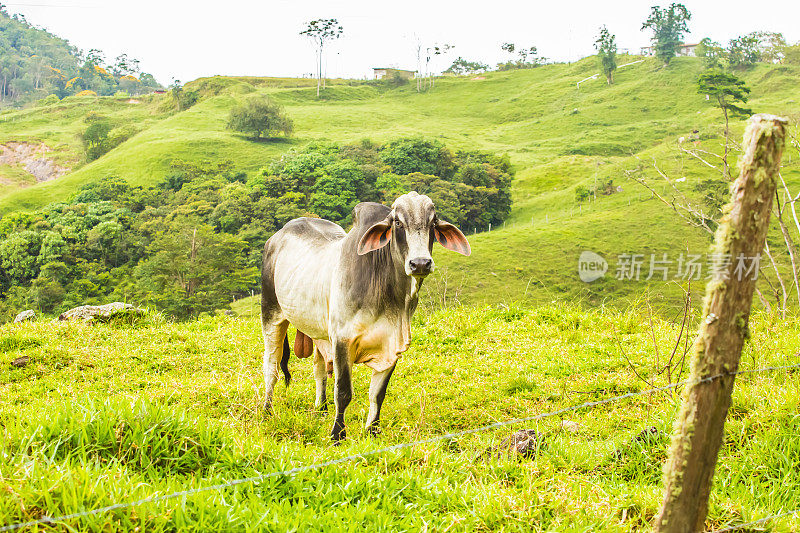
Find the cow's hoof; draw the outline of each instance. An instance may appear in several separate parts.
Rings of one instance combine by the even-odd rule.
[[[382,433],[382,429],[378,423],[373,423],[366,428],[369,435],[374,437],[379,435]]]
[[[327,404],[323,404],[321,405],[315,406],[315,411],[318,416],[323,416],[327,415],[328,409],[328,408]]]
[[[263,411],[265,416],[272,416],[274,413],[272,402],[268,400],[264,402]]]
[[[335,445],[339,443],[346,438],[346,431],[344,427],[339,428],[335,427],[334,428],[331,434],[331,439]]]

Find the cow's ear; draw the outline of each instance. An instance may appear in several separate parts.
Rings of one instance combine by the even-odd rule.
[[[438,242],[447,249],[454,251],[466,256],[471,255],[471,248],[466,238],[460,230],[455,226],[449,223],[442,221],[436,221],[434,228],[435,236]]]
[[[371,226],[359,241],[357,251],[358,255],[364,255],[370,252],[381,248],[385,246],[390,242],[392,234],[392,228],[391,221],[382,221]]]

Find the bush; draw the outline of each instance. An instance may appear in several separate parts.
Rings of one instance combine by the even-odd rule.
[[[454,173],[453,154],[439,141],[415,137],[417,138],[401,139],[388,143],[380,152],[381,160],[390,166],[395,173],[405,175],[416,172],[450,178]]]
[[[99,120],[93,120],[87,128],[81,135],[81,139],[84,145],[87,160],[92,161],[98,158],[108,151],[106,147],[106,143],[108,135],[112,128],[111,123],[101,119]]]
[[[483,72],[487,71],[490,68],[485,64],[478,61],[471,62],[459,56],[451,65],[448,69],[443,72],[458,75],[465,75]]]
[[[54,104],[60,102],[60,100],[58,96],[54,94],[51,94],[39,100],[37,103],[38,106],[46,106]]]
[[[104,117],[93,115],[89,115],[86,120],[90,124],[80,137],[83,142],[87,161],[94,161],[119,145],[138,132],[137,127],[131,124],[127,124],[116,128]]]
[[[784,63],[796,65],[800,65],[800,43],[796,43],[798,44],[784,48]]]
[[[281,106],[273,102],[266,96],[248,98],[245,102],[233,108],[229,114],[227,128],[247,134],[256,139],[260,138],[264,135],[270,135],[280,132],[287,136],[293,132],[293,122],[285,113]]]
[[[395,88],[403,86],[408,84],[410,80],[406,77],[397,72],[395,72],[388,78],[387,82],[390,87]]]

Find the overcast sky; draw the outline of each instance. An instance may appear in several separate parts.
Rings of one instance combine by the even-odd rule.
[[[22,13],[32,23],[65,38],[80,49],[100,48],[110,59],[123,52],[140,59],[142,69],[152,73],[164,84],[176,78],[185,82],[201,76],[216,75],[300,76],[314,70],[314,47],[298,34],[306,21],[318,18],[337,18],[344,27],[344,35],[327,52],[328,77],[363,77],[371,75],[371,67],[386,66],[415,69],[416,42],[454,44],[453,52],[433,67],[441,71],[457,56],[493,64],[505,58],[499,44],[512,41],[519,46],[536,46],[541,56],[561,61],[574,60],[593,53],[593,43],[599,27],[605,23],[617,37],[618,47],[638,51],[640,46],[649,44],[649,33],[638,30],[655,0],[557,1],[462,1],[411,0],[387,2],[380,0],[279,0],[206,2],[202,0],[20,0],[0,0],[10,13]],[[687,43],[707,36],[724,43],[730,38],[756,30],[781,31],[791,43],[800,40],[800,2],[789,0],[762,4],[743,0],[698,0],[685,2],[692,15]]]

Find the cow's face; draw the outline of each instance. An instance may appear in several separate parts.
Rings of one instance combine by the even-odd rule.
[[[422,278],[433,272],[434,264],[431,254],[434,239],[447,248],[466,255],[471,253],[469,244],[460,230],[454,226],[437,218],[434,205],[430,198],[412,191],[397,198],[392,206],[392,210],[387,218],[369,228],[359,243],[358,253],[362,255],[391,243],[391,251],[396,260],[402,264],[407,275]]]

